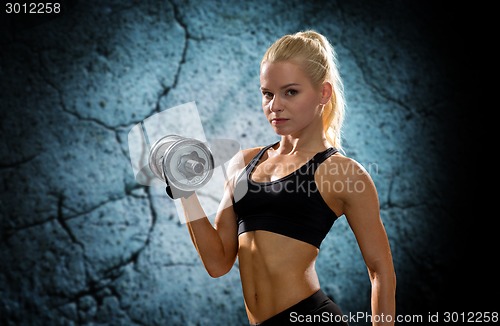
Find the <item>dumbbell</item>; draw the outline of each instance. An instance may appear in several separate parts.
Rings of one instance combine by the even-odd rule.
[[[178,135],[167,135],[156,141],[151,148],[149,155],[149,166],[154,175],[165,182],[171,190],[170,196],[174,198],[182,197],[183,194],[190,193],[202,187],[209,182],[212,176],[214,168],[214,159],[212,153],[206,144],[196,139],[183,137]]]

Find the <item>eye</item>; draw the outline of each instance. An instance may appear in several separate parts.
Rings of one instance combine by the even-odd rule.
[[[285,94],[285,95],[289,96],[293,96],[298,94],[298,91],[293,89],[290,89],[286,91]]]
[[[273,98],[273,94],[270,92],[266,91],[262,91],[262,96],[267,99],[271,99]]]

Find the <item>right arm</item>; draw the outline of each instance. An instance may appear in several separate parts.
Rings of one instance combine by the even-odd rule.
[[[236,259],[238,247],[236,217],[231,204],[231,199],[232,193],[229,186],[226,185],[222,201],[220,205],[223,208],[218,211],[213,226],[207,217],[200,203],[196,193],[187,198],[181,198],[188,229],[193,243],[201,259],[203,264],[210,276],[215,277],[219,277],[227,273],[232,267]]]
[[[201,259],[203,264],[210,276],[215,277],[219,277],[229,272],[233,265],[236,259],[238,250],[238,243],[236,215],[233,208],[233,189],[234,183],[252,156],[255,155],[255,149],[249,149],[238,153],[230,162],[227,173],[228,177],[225,184],[223,197],[218,209],[213,226],[207,217],[200,203],[196,193],[187,198],[181,198],[181,203],[183,207],[189,233],[192,241]]]

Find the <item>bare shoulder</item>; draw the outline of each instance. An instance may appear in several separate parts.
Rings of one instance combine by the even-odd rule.
[[[369,173],[364,166],[354,159],[339,153],[336,153],[328,158],[323,165],[324,172],[335,177],[340,178],[348,177],[352,178],[357,177],[369,177]]]
[[[337,152],[322,163],[319,169],[320,176],[322,181],[326,181],[328,185],[333,185],[337,196],[343,197],[343,195],[348,195],[354,192],[359,193],[359,189],[368,190],[374,190],[374,186],[373,181],[368,171],[364,166],[354,159],[343,155]]]
[[[254,148],[243,149],[237,152],[231,159],[228,165],[228,175],[233,176],[239,175],[239,174],[249,163],[258,153],[263,147],[252,147]]]
[[[246,166],[259,152],[265,146],[260,146],[262,147],[254,147],[246,149],[241,150],[241,154],[244,160]]]
[[[330,206],[338,216],[345,214],[350,221],[356,216],[362,216],[364,212],[376,212],[378,205],[378,197],[376,188],[368,170],[360,163],[352,158],[336,153],[323,162],[319,167],[316,174],[315,179],[322,195]]]

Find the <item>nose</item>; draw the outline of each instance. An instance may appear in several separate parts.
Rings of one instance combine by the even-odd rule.
[[[271,100],[269,104],[269,108],[271,112],[282,112],[283,110],[282,103],[279,101],[277,96],[275,95],[272,100]]]

